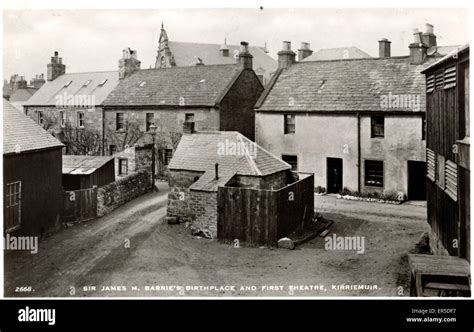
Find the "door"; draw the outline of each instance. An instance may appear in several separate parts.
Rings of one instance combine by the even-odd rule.
[[[21,227],[21,180],[16,182],[8,183],[4,192],[4,202],[5,206],[4,211],[4,229],[6,233],[14,231]]]
[[[426,162],[418,161],[408,161],[408,200],[426,200]]]
[[[340,158],[327,158],[327,193],[338,193],[342,190],[343,186],[342,177],[343,179],[343,160]]]

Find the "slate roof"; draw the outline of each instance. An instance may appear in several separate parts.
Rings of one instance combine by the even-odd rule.
[[[91,174],[114,158],[115,157],[103,156],[97,156],[75,155],[63,155],[63,161],[62,172],[63,174],[78,175],[87,175]]]
[[[177,67],[154,69],[139,70],[122,80],[116,88],[110,94],[104,102],[104,106],[179,106],[181,101],[187,106],[215,106],[225,95],[225,94],[239,76],[243,69],[239,69],[236,65],[200,65],[202,66],[184,67]],[[139,86],[141,82],[145,82],[143,86]]]
[[[454,51],[460,47],[460,45],[453,45],[449,46],[434,46],[428,49],[427,54],[429,55],[433,55],[444,56]]]
[[[11,103],[20,102],[25,102],[31,98],[31,96],[35,94],[38,90],[37,88],[27,87],[29,88],[23,89],[18,89],[13,92],[10,96],[9,100]]]
[[[3,154],[6,155],[27,152],[38,151],[53,148],[59,148],[64,147],[62,143],[37,124],[31,119],[15,108],[7,101],[3,98]]]
[[[338,48],[332,48],[322,49],[314,53],[310,56],[301,61],[313,61],[328,60],[345,59],[368,58],[372,58],[369,54],[356,47],[342,47]]]
[[[423,65],[411,65],[409,57],[382,58],[303,62],[295,63],[287,69],[279,70],[274,78],[273,84],[269,84],[256,105],[258,111],[366,111],[413,111],[413,109],[382,107],[381,102],[384,96],[407,95],[415,98],[419,95],[420,106],[419,110],[424,111],[425,107],[425,78],[420,72],[436,60],[430,57]]]
[[[84,96],[93,100],[94,104],[97,106],[101,105],[104,100],[117,85],[119,82],[119,76],[117,71],[106,71],[102,72],[97,72],[75,73],[65,74],[58,77],[52,81],[48,81],[24,104],[27,106],[53,106],[57,104],[57,96],[61,97],[62,96]],[[99,84],[105,80],[107,80],[103,87]],[[86,87],[85,83],[89,81],[90,81]],[[64,86],[69,82],[71,82],[68,86]]]
[[[169,41],[168,44],[173,55],[177,66],[194,66],[198,57],[202,59],[205,65],[226,64],[235,64],[234,52],[238,52],[241,47],[238,45],[226,45],[229,49],[229,57],[221,56],[219,51],[222,45],[218,44],[196,43],[186,42],[179,42]],[[265,51],[263,47],[253,46],[249,46],[249,51],[253,56],[253,68],[257,73],[259,68],[261,68],[267,72],[271,72],[277,69],[277,61],[268,55]]]
[[[233,174],[255,176],[263,176],[290,169],[290,165],[270,153],[238,132],[232,131],[222,131],[218,132],[201,132],[183,135],[179,144],[168,167],[171,170],[183,170],[209,172],[214,173],[215,162],[219,164],[219,174]]]

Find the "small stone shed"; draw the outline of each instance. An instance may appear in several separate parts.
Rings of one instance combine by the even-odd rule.
[[[204,231],[210,231],[213,237],[217,237],[217,194],[219,186],[231,186],[243,188],[278,190],[287,184],[292,176],[291,166],[259,146],[238,132],[233,131],[229,132],[217,131],[219,132],[200,132],[189,134],[183,136],[168,167],[170,191],[168,202],[167,215],[171,217],[177,217],[190,222],[196,227]]]

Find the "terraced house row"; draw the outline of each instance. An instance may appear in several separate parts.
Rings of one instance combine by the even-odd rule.
[[[373,57],[353,47],[312,52],[309,43],[302,43],[297,55],[291,48],[291,42],[284,42],[276,60],[270,57],[266,48],[254,47],[243,41],[238,49],[231,45],[182,43],[170,41],[162,25],[154,68],[143,70],[136,51],[129,48],[124,49],[117,71],[69,74],[57,52],[48,64],[47,82],[24,106],[24,112],[48,130],[66,145],[69,154],[119,155],[115,169],[124,174],[132,163],[123,152],[132,147],[149,145],[154,138],[158,154],[157,171],[164,173],[184,131],[237,131],[291,165],[294,170],[315,174],[315,185],[330,193],[337,193],[344,189],[361,192],[375,192],[392,194],[400,199],[425,199],[426,142],[425,137],[425,84],[422,70],[455,47],[438,46],[432,25],[427,25],[424,33],[415,32],[406,56],[391,57],[391,41],[384,39],[379,40],[379,57]]]

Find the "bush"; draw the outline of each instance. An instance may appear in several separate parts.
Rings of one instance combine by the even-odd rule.
[[[321,186],[318,186],[314,188],[314,192],[319,194],[326,193],[326,188]]]

